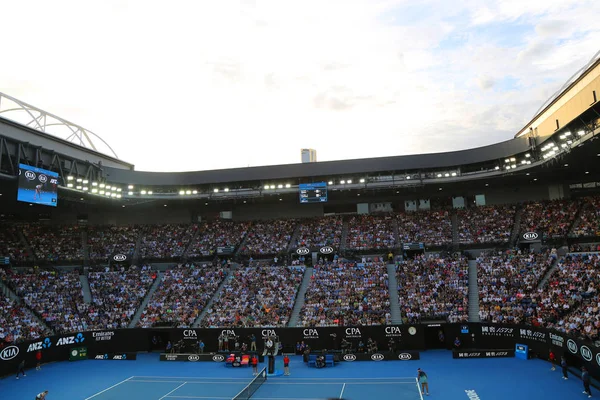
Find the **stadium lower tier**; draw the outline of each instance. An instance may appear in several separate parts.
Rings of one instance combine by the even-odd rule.
[[[93,359],[106,359],[105,355],[116,361],[130,360],[132,353],[165,350],[168,345],[181,343],[190,348],[200,348],[199,343],[204,343],[204,352],[218,354],[219,338],[225,335],[243,343],[250,343],[252,335],[257,339],[257,351],[261,353],[264,347],[263,340],[276,337],[284,349],[294,349],[303,343],[314,351],[329,350],[351,355],[370,354],[372,361],[384,360],[373,355],[387,352],[388,347],[395,346],[394,353],[444,348],[464,351],[462,358],[469,357],[501,357],[506,352],[513,352],[526,345],[529,352],[545,359],[552,350],[558,359],[564,355],[571,366],[585,366],[595,378],[600,378],[600,348],[565,335],[559,331],[515,325],[465,323],[465,324],[396,325],[365,327],[289,328],[194,329],[126,329],[110,331],[81,332],[65,335],[55,336],[8,346],[0,350],[0,375],[5,376],[14,373],[22,360],[29,366],[35,365],[40,356],[42,363],[88,358]],[[366,351],[370,340],[377,348]],[[223,357],[216,357],[212,362],[224,362]]]

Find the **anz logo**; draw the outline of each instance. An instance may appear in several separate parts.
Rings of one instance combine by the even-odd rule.
[[[72,344],[83,343],[85,339],[82,333],[79,333],[75,336],[65,337],[58,340],[56,345],[59,346]]]
[[[29,345],[27,352],[40,351],[38,350],[46,349],[50,348],[52,344],[50,338],[46,338],[42,341],[36,342]]]

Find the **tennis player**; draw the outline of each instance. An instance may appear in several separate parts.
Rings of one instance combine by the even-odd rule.
[[[427,375],[423,370],[419,368],[418,371],[418,380],[421,385],[421,389],[424,394],[429,395],[428,380]]]
[[[47,389],[46,391],[42,392],[37,395],[36,394],[35,400],[42,400],[46,399],[46,397],[48,393]]]
[[[38,185],[36,185],[34,194],[33,199],[35,200],[39,198],[41,201],[41,193],[42,185],[40,184]]]

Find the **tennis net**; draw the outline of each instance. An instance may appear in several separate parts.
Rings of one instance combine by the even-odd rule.
[[[253,380],[231,400],[246,400],[251,398],[251,397],[258,389],[267,379],[266,368],[263,368]]]

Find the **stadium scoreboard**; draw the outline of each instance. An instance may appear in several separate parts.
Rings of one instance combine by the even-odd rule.
[[[300,203],[320,203],[328,201],[327,188],[326,182],[317,182],[319,183],[303,184],[299,184],[299,195]]]

